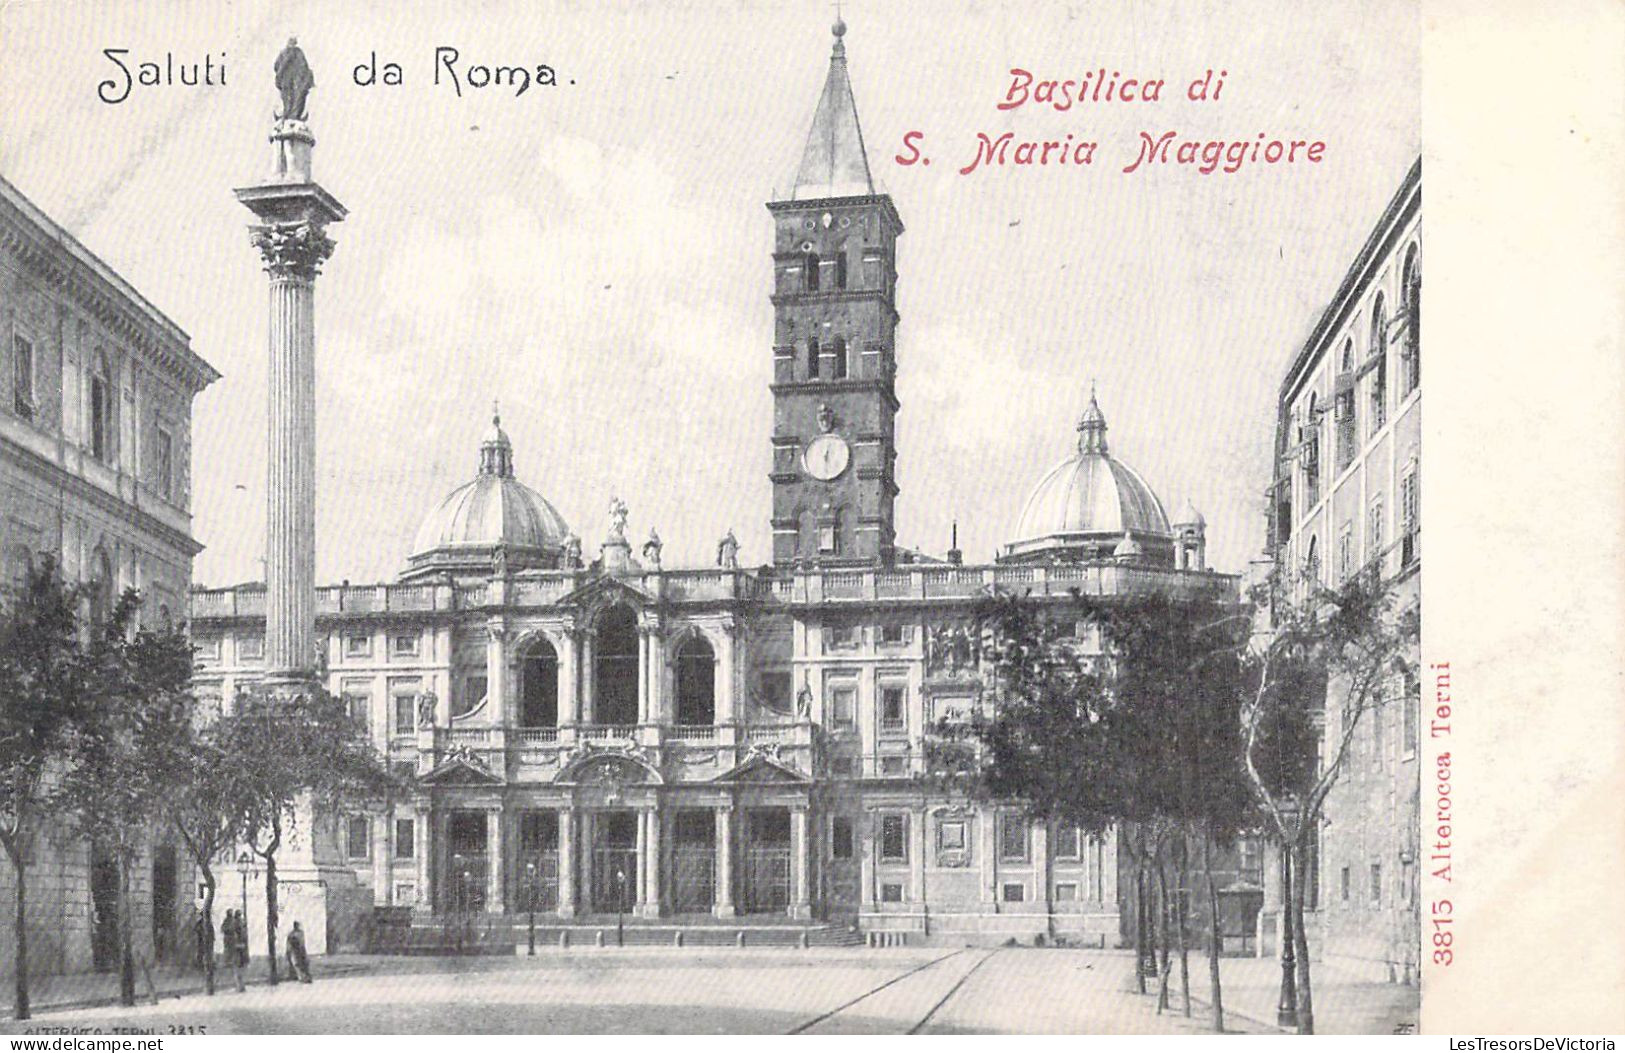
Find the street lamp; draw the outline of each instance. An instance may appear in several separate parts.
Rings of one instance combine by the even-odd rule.
[[[1296,960],[1295,935],[1292,905],[1293,901],[1292,885],[1291,840],[1283,837],[1281,848],[1281,895],[1282,899],[1281,956],[1282,977],[1277,1012],[1278,1026],[1297,1028],[1295,964]],[[1291,820],[1292,811],[1283,809],[1283,818]]]
[[[536,883],[536,864],[534,860],[526,863],[528,891],[527,897],[528,915],[528,956],[535,956],[535,905],[537,888]]]
[[[246,931],[247,903],[247,895],[246,890],[247,878],[252,865],[252,859],[250,853],[245,849],[236,860],[241,879],[242,914]]]
[[[615,877],[617,883],[618,893],[616,898],[617,908],[617,946],[624,946],[623,914],[626,904],[625,894],[626,890],[626,875],[623,868],[617,868]]]

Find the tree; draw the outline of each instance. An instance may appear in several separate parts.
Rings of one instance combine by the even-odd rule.
[[[1414,606],[1398,610],[1392,584],[1371,573],[1360,573],[1335,590],[1309,580],[1296,601],[1279,575],[1255,593],[1255,600],[1267,613],[1272,628],[1258,636],[1247,657],[1248,696],[1242,708],[1243,758],[1251,789],[1287,857],[1289,871],[1304,873],[1327,798],[1342,771],[1347,753],[1363,717],[1386,702],[1388,686],[1399,676],[1414,672],[1421,617]],[[1296,1012],[1299,1033],[1315,1033],[1309,950],[1303,923],[1305,882],[1297,881],[1284,908],[1290,915],[1295,963]],[[1340,715],[1332,734],[1322,736],[1326,703],[1335,697]]]
[[[15,884],[15,1018],[30,1019],[26,899],[28,866],[34,844],[53,811],[48,784],[69,732],[84,706],[87,666],[81,645],[77,611],[84,589],[64,584],[54,560],[46,559],[28,574],[0,611],[0,842],[13,865]]]
[[[1037,816],[1076,824],[1096,837],[1114,827],[1123,851],[1135,865],[1137,982],[1143,992],[1147,963],[1156,961],[1153,928],[1161,949],[1159,1011],[1167,1006],[1172,953],[1178,951],[1187,1015],[1190,1011],[1186,896],[1169,894],[1169,869],[1180,892],[1188,887],[1193,844],[1199,847],[1208,889],[1210,979],[1215,1029],[1223,1030],[1217,898],[1212,879],[1211,846],[1229,842],[1248,822],[1252,805],[1239,755],[1240,655],[1246,640],[1247,613],[1221,596],[1171,597],[1155,595],[1096,599],[1080,596],[1065,607],[1065,618],[1051,617],[1037,601],[1004,597],[991,600],[979,611],[995,676],[997,705],[971,730],[984,746],[980,788],[989,796],[1022,799]],[[1080,623],[1099,645],[1074,635]]]
[[[202,922],[208,933],[211,949],[215,930],[213,910],[218,885],[213,863],[237,843],[244,819],[237,809],[238,766],[223,740],[216,713],[193,713],[193,719],[169,728],[170,734],[157,743],[150,760],[169,789],[161,805],[164,816],[174,829],[203,880]],[[206,992],[215,994],[216,974],[214,955],[207,952],[203,959]]]
[[[120,997],[122,1005],[135,1005],[135,967],[130,889],[131,869],[148,847],[171,788],[162,765],[153,762],[191,720],[192,650],[183,633],[172,629],[131,631],[141,602],[135,590],[127,590],[104,625],[95,627],[89,652],[87,707],[68,738],[69,748],[56,796],[75,833],[111,855],[118,873],[120,968]]]
[[[217,740],[234,774],[232,813],[242,817],[240,832],[250,849],[266,863],[266,932],[271,984],[277,983],[277,860],[286,836],[304,809],[312,821],[317,814],[330,814],[346,802],[378,800],[397,789],[395,779],[350,716],[344,701],[313,685],[300,692],[281,695],[265,693],[239,695],[232,713],[220,718]]]

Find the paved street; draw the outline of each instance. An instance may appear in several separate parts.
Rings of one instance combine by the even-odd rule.
[[[1017,949],[761,949],[591,948],[565,952],[550,948],[533,958],[339,960],[346,972],[307,986],[252,987],[246,994],[190,995],[128,1010],[100,1008],[41,1013],[36,1023],[50,1026],[151,1028],[165,1034],[171,1026],[203,1026],[209,1034],[277,1032],[328,1033],[426,1032],[677,1033],[1080,1033],[1175,1033],[1204,1031],[1206,1011],[1198,1005],[1190,1022],[1177,1013],[1156,1016],[1153,998],[1131,992],[1130,958],[1120,952]],[[1231,1008],[1264,997],[1263,987],[1240,982]],[[1267,1022],[1235,1014],[1229,1019],[1232,1030],[1268,1031]]]

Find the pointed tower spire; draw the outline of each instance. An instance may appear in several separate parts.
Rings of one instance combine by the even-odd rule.
[[[1106,438],[1107,423],[1096,399],[1094,385],[1092,381],[1089,403],[1077,426],[1080,436],[1078,449],[1081,454],[1106,454],[1108,450]]]
[[[834,39],[829,70],[795,178],[790,199],[801,200],[874,195],[876,191],[869,166],[848,73],[843,39],[847,27],[839,15],[832,28]]]

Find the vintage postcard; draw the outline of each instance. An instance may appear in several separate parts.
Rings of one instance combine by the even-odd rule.
[[[22,1037],[382,1033],[587,1034],[1548,1034],[1582,1050],[1621,1021],[1619,617],[1620,9],[1438,11],[1411,0],[1092,3],[221,3],[0,6],[0,971],[5,1030]],[[1519,305],[1505,279],[1559,261]],[[1615,85],[1562,102],[1586,70]],[[1551,68],[1511,70],[1525,38]]]

